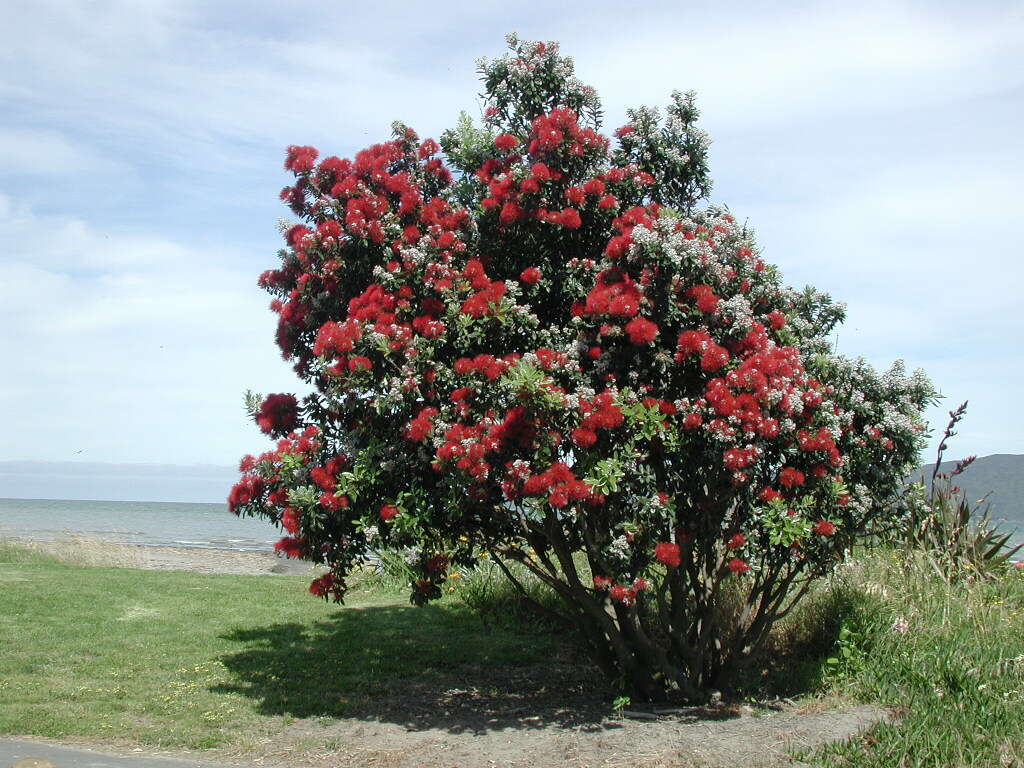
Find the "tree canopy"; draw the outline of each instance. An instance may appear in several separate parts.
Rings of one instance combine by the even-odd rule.
[[[601,669],[640,696],[658,697],[675,688],[697,699],[755,652],[770,628],[856,539],[887,523],[891,498],[916,462],[923,434],[921,410],[935,395],[924,374],[906,375],[899,363],[886,373],[832,353],[828,338],[844,308],[814,289],[792,290],[761,256],[751,229],[724,207],[700,204],[710,191],[707,136],[698,127],[694,94],[673,94],[666,109],[636,108],[612,139],[601,133],[601,103],[554,44],[510,39],[508,55],[479,64],[486,106],[479,126],[465,115],[436,142],[395,123],[393,139],[343,160],[304,146],[289,147],[285,166],[296,180],[280,194],[299,221],[286,227],[280,266],[260,276],[279,318],[276,343],[314,393],[302,399],[279,393],[251,405],[260,429],[280,439],[272,451],[246,458],[228,503],[239,514],[263,515],[286,529],[278,549],[327,566],[310,591],[341,601],[348,573],[376,550],[411,552],[414,603],[437,598],[450,567],[487,552],[511,578],[528,571],[556,592]]]

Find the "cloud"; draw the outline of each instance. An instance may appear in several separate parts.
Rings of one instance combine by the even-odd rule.
[[[14,174],[27,175],[56,175],[100,172],[110,170],[108,161],[102,159],[89,149],[76,144],[59,132],[4,128],[0,128],[0,172],[6,175]]]
[[[752,5],[726,20],[718,7],[654,12],[640,31],[626,35],[611,24],[592,31],[571,46],[588,78],[597,85],[607,104],[664,103],[666,88],[698,89],[709,122],[726,130],[755,131],[840,115],[864,122],[880,112],[903,111],[999,90],[1007,82],[1022,83],[1020,69],[1014,65],[1024,34],[1020,9],[959,13],[898,2],[848,5],[817,4],[786,9]]]
[[[0,378],[0,395],[9,406],[7,429],[20,438],[5,444],[6,458],[70,459],[82,449],[86,459],[229,462],[260,443],[241,411],[241,395],[248,386],[295,389],[295,378],[277,357],[272,340],[273,320],[249,270],[228,267],[224,247],[211,251],[187,247],[164,238],[98,231],[87,223],[63,217],[39,216],[0,198],[0,241],[8,245],[0,259],[9,298],[0,309],[0,322],[6,330],[0,341],[0,355],[7,362]]]
[[[475,57],[501,55],[504,32],[561,41],[581,77],[602,93],[610,128],[622,124],[627,106],[664,103],[672,89],[698,89],[704,125],[711,131],[715,196],[757,229],[767,259],[781,265],[791,283],[810,282],[849,302],[851,319],[840,332],[839,348],[885,366],[897,356],[924,367],[953,399],[977,403],[962,436],[967,452],[1020,452],[1024,424],[1012,408],[1021,323],[1014,305],[1021,276],[1014,229],[1024,157],[1016,127],[1022,119],[1024,14],[1018,4],[749,4],[726,11],[716,4],[605,4],[508,6],[494,1],[436,3],[428,12],[404,0],[357,4],[274,4],[161,0],[141,6],[126,0],[81,4],[42,0],[10,8],[0,33],[0,96],[6,105],[0,133],[0,264],[11,288],[0,313],[9,330],[0,346],[11,367],[0,375],[0,390],[20,405],[14,418],[24,442],[9,449],[11,458],[67,458],[72,443],[89,446],[93,459],[228,462],[253,444],[237,403],[245,386],[287,391],[295,381],[273,351],[271,318],[253,277],[273,262],[283,146],[311,142],[326,153],[347,154],[386,137],[396,117],[435,137],[463,109],[476,109]]]
[[[230,29],[207,28],[203,12],[184,3],[164,3],[142,14],[136,5],[111,1],[86,8],[46,2],[20,9],[4,34],[6,63],[26,77],[7,81],[2,91],[24,110],[89,133],[97,143],[134,149],[149,141],[177,164],[205,163],[211,154],[239,162],[220,142],[272,142],[281,149],[287,143],[325,140],[342,132],[342,142],[386,139],[392,119],[434,112],[438,103],[457,99],[456,92],[427,70],[401,71],[397,48],[349,34],[342,41],[328,33],[288,40],[275,36],[273,29],[256,29],[235,23]],[[467,83],[474,77],[467,68]]]

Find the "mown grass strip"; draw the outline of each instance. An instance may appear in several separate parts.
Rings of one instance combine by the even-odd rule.
[[[408,604],[406,595],[389,591],[355,592],[344,609],[315,600],[306,593],[308,579],[300,577],[215,575],[67,565],[18,548],[2,547],[0,555],[0,733],[48,737],[100,739],[155,746],[202,749],[235,741],[247,733],[266,732],[290,717],[338,716],[397,686],[468,666],[519,665],[541,662],[550,652],[551,641],[536,635],[487,626],[457,603],[416,609]]]

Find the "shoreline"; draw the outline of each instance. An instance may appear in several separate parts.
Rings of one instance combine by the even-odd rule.
[[[31,549],[75,564],[152,570],[244,575],[319,574],[321,568],[309,562],[282,557],[271,551],[147,544],[128,544],[112,542],[93,537],[71,536],[59,539],[43,540],[14,536],[0,538],[0,543],[6,542]]]

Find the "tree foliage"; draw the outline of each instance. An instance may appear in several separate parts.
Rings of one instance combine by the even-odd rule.
[[[280,317],[276,341],[313,393],[303,399],[274,394],[252,409],[261,429],[281,439],[271,451],[242,460],[243,476],[228,500],[236,513],[266,516],[287,530],[278,549],[328,566],[310,591],[341,601],[347,574],[374,550],[414,551],[413,603],[437,598],[452,563],[468,564],[484,551],[500,565],[516,562],[555,590],[600,667],[636,695],[658,697],[674,689],[696,700],[754,653],[770,628],[855,540],[886,521],[888,499],[899,489],[921,446],[921,410],[934,394],[924,375],[906,376],[899,364],[882,376],[864,362],[832,355],[826,337],[843,316],[843,307],[816,290],[792,291],[760,256],[751,231],[724,208],[697,206],[709,189],[706,136],[698,127],[694,96],[675,94],[666,110],[636,109],[612,139],[600,133],[601,105],[554,43],[523,42],[512,36],[507,56],[480,64],[486,109],[480,126],[465,116],[436,143],[397,123],[393,139],[346,159],[320,157],[313,147],[289,147],[286,164],[296,179],[281,195],[300,221],[286,228],[280,266],[260,277]]]

